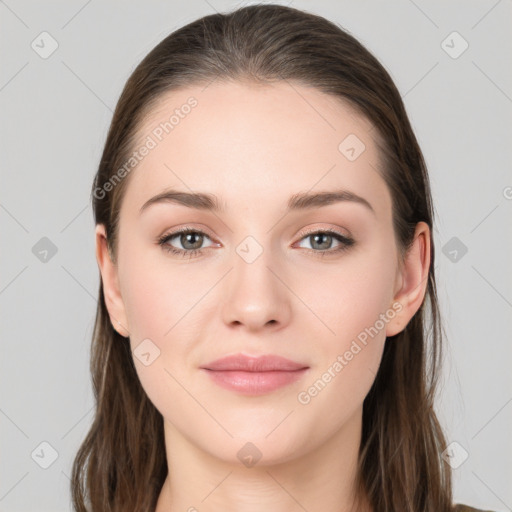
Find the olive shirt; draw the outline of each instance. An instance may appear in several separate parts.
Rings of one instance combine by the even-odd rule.
[[[478,509],[462,504],[456,504],[455,503],[453,512],[492,512],[490,511],[486,511],[482,509]]]

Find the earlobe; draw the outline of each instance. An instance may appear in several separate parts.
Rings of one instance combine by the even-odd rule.
[[[414,239],[412,244],[404,258],[403,265],[397,278],[398,286],[395,293],[394,303],[400,303],[400,309],[393,320],[388,323],[386,330],[386,336],[394,336],[403,330],[417,311],[419,310],[423,302],[427,288],[428,282],[430,263],[430,230],[428,225],[424,222],[419,222],[416,226]]]
[[[129,337],[129,332],[125,308],[120,292],[118,276],[116,267],[112,261],[108,247],[105,228],[103,224],[98,224],[96,227],[96,255],[97,261],[101,275],[105,303],[109,314],[112,325],[119,334],[124,337]]]

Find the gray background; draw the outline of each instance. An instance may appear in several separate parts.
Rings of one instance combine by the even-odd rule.
[[[92,421],[93,401],[89,371],[89,354],[99,277],[94,251],[94,229],[89,193],[115,103],[128,76],[143,56],[171,31],[203,15],[230,9],[240,4],[219,0],[111,2],[96,0],[48,2],[0,0],[1,32],[0,104],[2,109],[0,215],[2,228],[0,292],[2,346],[0,415],[1,445],[0,511],[70,511],[69,478],[72,460]],[[512,295],[510,218],[512,206],[511,143],[512,74],[511,57],[512,1],[305,1],[295,0],[290,5],[322,15],[346,28],[373,52],[389,71],[399,88],[429,166],[437,215],[435,236],[440,297],[449,343],[438,408],[449,442],[456,442],[453,455],[455,500],[491,510],[512,510],[512,449],[511,322]],[[31,46],[33,41],[48,50],[51,41],[40,33],[46,30],[59,45],[55,52],[44,60]],[[470,46],[457,59],[452,57],[463,48],[464,40],[448,36],[456,30]],[[49,246],[48,238],[58,251],[45,254]]]

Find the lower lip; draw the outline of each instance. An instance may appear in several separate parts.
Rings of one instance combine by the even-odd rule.
[[[216,371],[204,369],[213,381],[221,387],[246,395],[258,395],[268,393],[295,382],[304,376],[308,369],[307,367],[302,369],[293,371],[278,371],[256,372],[234,371]]]

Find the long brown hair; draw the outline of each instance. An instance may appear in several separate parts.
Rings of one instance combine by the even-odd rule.
[[[416,224],[422,220],[430,226],[431,259],[425,301],[404,330],[386,341],[381,364],[372,387],[363,403],[363,427],[358,470],[358,491],[366,495],[375,512],[449,512],[452,507],[451,473],[440,456],[447,443],[434,411],[434,396],[441,363],[442,329],[434,276],[433,210],[426,164],[408,118],[400,95],[390,76],[374,56],[349,33],[323,17],[285,6],[260,4],[242,8],[227,14],[213,14],[192,22],[166,37],[145,57],[128,79],[116,107],[92,190],[95,223],[105,225],[111,255],[115,262],[120,205],[131,174],[114,184],[134,148],[138,129],[145,116],[165,92],[193,85],[207,84],[213,81],[244,80],[261,83],[283,80],[315,88],[349,103],[375,127],[372,133],[379,147],[383,168],[382,176],[392,195],[394,228],[397,246],[403,256],[412,242]],[[138,379],[128,341],[113,329],[104,300],[103,287],[100,279],[97,312],[91,351],[91,368],[96,404],[94,421],[74,460],[71,485],[73,503],[76,511],[107,512],[130,511],[153,512],[167,472],[162,416],[149,400]]]

